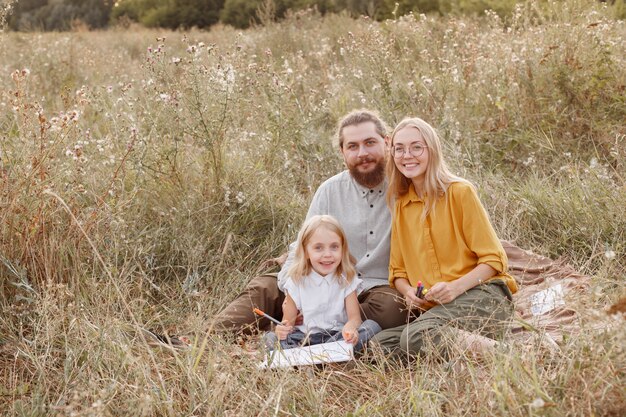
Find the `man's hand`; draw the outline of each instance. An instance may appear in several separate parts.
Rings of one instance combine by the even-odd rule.
[[[282,325],[278,325],[276,326],[274,331],[277,336],[278,336],[279,340],[285,340],[289,334],[293,331],[294,327],[286,324],[287,321],[285,320]]]
[[[342,335],[344,340],[349,343],[354,345],[359,342],[358,341],[359,338],[357,330],[351,326],[350,327],[347,323],[342,330]]]

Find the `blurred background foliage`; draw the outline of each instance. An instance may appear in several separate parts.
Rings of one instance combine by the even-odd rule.
[[[134,23],[149,27],[156,27],[173,29],[208,28],[220,22],[238,28],[244,28],[271,20],[284,18],[288,12],[313,8],[322,14],[333,13],[344,13],[353,17],[368,16],[377,20],[383,20],[413,13],[432,13],[440,15],[480,15],[491,9],[503,18],[510,17],[518,3],[527,3],[527,0],[116,0],[2,0],[5,5],[11,4],[13,9],[8,22],[11,30],[28,31],[36,30],[61,31],[80,28],[97,29],[113,25],[127,26]],[[623,0],[609,0],[616,18],[625,18],[626,12]],[[550,0],[542,0],[534,3],[548,3]]]

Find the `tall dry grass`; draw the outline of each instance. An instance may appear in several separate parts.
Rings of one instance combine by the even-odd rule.
[[[597,323],[608,320],[602,309],[622,295],[626,269],[625,104],[624,22],[613,18],[611,6],[576,0],[525,4],[506,22],[497,17],[443,19],[426,16],[410,16],[383,23],[307,13],[295,14],[283,22],[241,32],[222,26],[207,32],[120,31],[34,34],[2,33],[0,39],[0,284],[2,288],[0,326],[0,413],[10,415],[491,415],[620,415],[624,414],[624,330],[597,330]],[[593,278],[589,293],[579,300],[581,333],[562,342],[560,355],[550,355],[540,347],[509,346],[478,362],[462,351],[453,362],[419,361],[406,368],[380,358],[348,368],[263,372],[227,338],[206,335],[213,316],[236,295],[266,258],[280,254],[294,236],[313,192],[322,180],[342,169],[341,158],[329,143],[337,118],[354,107],[377,108],[391,125],[407,115],[422,116],[440,129],[454,170],[478,184],[499,235],[542,254],[562,258]],[[140,328],[192,336],[193,349],[177,352],[150,348]]]

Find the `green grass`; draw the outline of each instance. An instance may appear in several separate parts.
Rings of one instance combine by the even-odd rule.
[[[220,26],[208,32],[160,32],[143,30],[38,34],[2,33],[0,37],[0,358],[0,413],[8,415],[442,415],[620,415],[624,414],[624,324],[605,315],[602,309],[624,295],[626,179],[624,22],[613,18],[613,8],[593,2],[569,1],[522,7],[506,22],[491,13],[481,18],[406,17],[381,23],[305,13],[243,32]],[[321,181],[342,169],[341,159],[331,143],[337,118],[355,107],[377,108],[391,126],[407,115],[421,116],[440,129],[453,170],[475,182],[499,235],[539,253],[567,261],[592,278],[589,291],[571,302],[581,306],[581,332],[561,342],[562,355],[548,356],[543,350],[514,345],[478,362],[462,352],[452,364],[425,360],[405,368],[380,358],[351,367],[264,372],[228,338],[205,337],[213,316],[236,296],[266,258],[280,255],[296,234],[312,194]],[[188,352],[173,352],[148,347],[136,325],[172,334],[190,334],[196,345]]]

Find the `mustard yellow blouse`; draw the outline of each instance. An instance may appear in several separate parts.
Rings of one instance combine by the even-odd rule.
[[[420,280],[427,289],[438,282],[455,280],[463,276],[482,263],[488,264],[498,272],[492,279],[501,278],[514,294],[517,290],[516,282],[507,272],[508,262],[505,252],[494,230],[473,186],[464,182],[455,182],[450,185],[445,195],[439,198],[434,209],[423,222],[421,217],[424,209],[424,202],[417,194],[411,184],[408,192],[396,200],[393,214],[389,274],[390,285],[394,288],[394,279],[405,278],[415,287]]]

